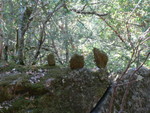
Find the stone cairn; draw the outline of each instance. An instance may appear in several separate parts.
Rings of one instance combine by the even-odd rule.
[[[108,58],[107,54],[102,51],[98,50],[100,49],[94,48],[93,50],[94,56],[94,60],[96,64],[97,67],[101,69],[106,69],[107,64],[108,60]]]
[[[104,52],[96,48],[93,49],[94,56],[94,60],[97,67],[101,69],[107,70],[106,65],[107,67],[108,58],[107,54]],[[76,54],[74,54],[71,58],[69,62],[70,63],[70,67],[72,70],[76,69],[80,69],[84,67],[84,56]],[[55,66],[55,60],[54,53],[53,55],[52,53],[47,56],[48,65],[51,66]]]
[[[73,69],[80,69],[84,67],[84,57],[82,55],[74,54],[71,58],[69,62],[70,64],[70,68]]]
[[[55,58],[54,54],[50,53],[47,57],[48,65],[51,66],[55,66]]]

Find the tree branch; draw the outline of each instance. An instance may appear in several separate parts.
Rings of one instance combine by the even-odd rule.
[[[83,10],[70,9],[70,10],[79,14],[91,15],[95,15],[99,17],[101,18],[99,19],[102,19],[107,25],[108,26],[113,30],[113,31],[119,38],[125,45],[126,43],[125,42],[119,33],[103,18],[103,16],[107,16],[108,14],[109,13],[103,14],[101,14],[94,11],[90,12],[82,11]]]
[[[126,101],[128,93],[129,93],[130,85],[134,82],[129,82],[127,85],[127,87],[124,94],[122,99],[121,106],[119,113],[122,113],[123,112]],[[131,79],[133,75],[143,66],[149,57],[150,53],[150,52],[149,52],[146,57],[142,64],[132,73],[131,77]]]
[[[94,11],[91,12],[87,11],[80,10],[72,9],[71,9],[69,10],[80,14],[90,15],[88,14],[92,15],[101,16],[107,16],[108,14],[109,13],[101,14]]]

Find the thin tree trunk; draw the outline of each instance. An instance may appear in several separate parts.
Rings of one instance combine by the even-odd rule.
[[[18,56],[18,63],[22,65],[24,65],[24,36],[29,27],[29,25],[33,19],[33,16],[31,19],[30,16],[31,15],[33,10],[32,9],[31,7],[26,7],[25,11],[22,3],[24,2],[21,0],[20,1],[20,14],[19,18],[20,22],[19,21],[18,29],[17,40],[16,40],[18,45],[16,45],[16,47],[18,46],[17,54]]]
[[[55,45],[54,39],[52,39],[52,46],[55,52],[57,59],[62,66],[63,64],[63,63],[60,58],[59,55],[58,51]]]
[[[66,56],[66,63],[68,63],[69,59],[69,43],[68,42],[69,40],[68,35],[69,37],[68,32],[68,19],[66,15],[65,20],[65,29],[64,30],[65,42]]]
[[[62,37],[64,39],[65,53],[65,62],[68,63],[69,59],[69,48],[68,47],[69,45],[68,40],[69,42],[68,33],[68,25],[67,21],[68,23],[67,17],[68,16],[66,16],[64,21],[62,21],[63,25],[58,27],[61,29]]]
[[[18,33],[18,29],[16,29],[16,43],[15,48],[16,46],[15,50],[17,54],[18,50],[19,46],[18,48],[19,45],[19,43],[18,40],[19,42],[18,36],[19,38]]]
[[[18,57],[18,63],[22,65],[24,65],[24,60],[23,62],[24,56],[23,55],[24,43],[23,30],[23,17],[24,13],[23,9],[22,0],[20,0],[20,9],[19,10],[20,14],[19,19],[18,32],[18,49],[17,53]]]
[[[8,40],[7,38],[4,46],[4,60],[7,61],[8,61]]]
[[[42,28],[40,34],[40,40],[38,41],[38,45],[36,53],[35,53],[32,65],[35,65],[37,60],[40,53],[40,51],[45,40],[44,36],[45,28],[47,23],[51,18],[55,12],[57,12],[60,8],[64,6],[64,3],[60,3],[62,4],[58,4],[54,9],[53,12],[50,12],[43,23]]]
[[[8,59],[9,53],[8,55],[9,45],[10,47],[9,42],[10,38],[13,37],[12,34],[12,30],[8,30],[7,33],[8,35],[5,36],[5,40],[3,41],[4,45],[3,50],[4,50],[3,55],[4,53],[4,60],[6,61],[10,60]],[[13,3],[12,2],[14,1],[9,1],[9,5],[8,5],[10,9],[10,14],[13,15],[14,11]],[[8,21],[6,18],[5,22],[9,25],[12,25],[13,16],[12,16],[10,17],[9,17]],[[14,54],[14,53],[13,52],[13,54]]]
[[[3,51],[2,53],[3,49],[3,39],[2,26],[2,17],[3,19],[2,12],[3,7],[2,9],[3,4],[1,0],[0,2],[0,26],[1,24],[0,31],[0,61],[2,59],[2,55]]]
[[[40,40],[38,41],[38,45],[37,50],[34,56],[34,59],[32,65],[35,65],[38,57],[40,53],[41,48],[45,40],[44,36],[45,28],[47,21],[45,24],[44,22],[40,33]]]

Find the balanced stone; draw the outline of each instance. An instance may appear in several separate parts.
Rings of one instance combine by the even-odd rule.
[[[100,68],[106,68],[108,60],[108,57],[106,53],[96,48],[93,49],[94,56],[94,60],[96,64],[97,67]]]
[[[82,55],[74,54],[71,58],[69,62],[70,64],[70,68],[73,69],[79,69],[84,67],[84,57]]]
[[[53,55],[52,53],[47,56],[48,65],[51,66],[55,66],[55,58],[54,53]]]

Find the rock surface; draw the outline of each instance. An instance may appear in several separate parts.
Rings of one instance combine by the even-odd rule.
[[[109,85],[108,79],[103,77],[98,71],[93,71],[84,68],[79,70],[71,70],[66,68],[52,67],[49,66],[45,67],[35,67],[13,66],[9,65],[4,68],[0,67],[0,113],[29,113],[27,112],[36,113],[90,113],[91,109],[95,106],[98,101],[103,95]],[[150,80],[150,70],[146,68],[142,67],[134,76],[132,79],[136,81],[129,86],[129,92],[126,99],[124,108],[124,112],[129,113],[149,113],[150,105],[150,86],[149,88]],[[114,103],[113,109],[113,113],[119,112],[122,99],[126,89],[127,85],[126,83],[128,82],[134,70],[132,69],[128,71],[125,77],[119,84],[125,84],[118,87],[117,92]],[[100,111],[93,113],[107,113],[110,101],[111,94],[107,97],[107,100],[102,106]]]
[[[115,113],[150,113],[150,86],[149,88],[150,80],[150,69],[143,67],[141,69],[137,71],[135,75],[131,76],[135,70],[136,69],[130,69],[127,74],[126,74],[124,79],[119,83],[123,85],[120,85],[118,88],[117,86],[117,90],[113,105],[113,109],[112,112]],[[101,106],[99,105],[95,111],[91,112],[92,113],[108,113],[109,109],[109,106],[111,98],[112,93],[110,93],[107,97],[105,102]],[[120,112],[121,108],[121,105],[123,105],[123,108],[124,108],[122,112]],[[130,80],[131,81],[133,81],[129,83],[131,84],[128,84]],[[127,92],[127,93],[124,92],[128,91]],[[124,101],[123,99],[124,97]],[[123,104],[122,103],[123,101]]]
[[[27,112],[36,113],[89,113],[95,103],[96,103],[97,99],[101,97],[105,91],[105,90],[108,86],[108,84],[107,80],[102,80],[98,79],[98,76],[100,76],[99,72],[93,72],[87,69],[73,70],[73,71],[69,69],[56,67],[56,68],[48,66],[45,68],[35,68],[28,67],[28,69],[25,69],[21,67],[16,67],[12,66],[12,68],[9,68],[10,70],[0,72],[0,78],[1,76],[0,83],[0,113],[29,113]],[[4,75],[7,74],[6,76]]]
[[[84,67],[84,57],[82,55],[74,54],[71,58],[69,62],[70,64],[70,68],[73,69],[80,69]]]

